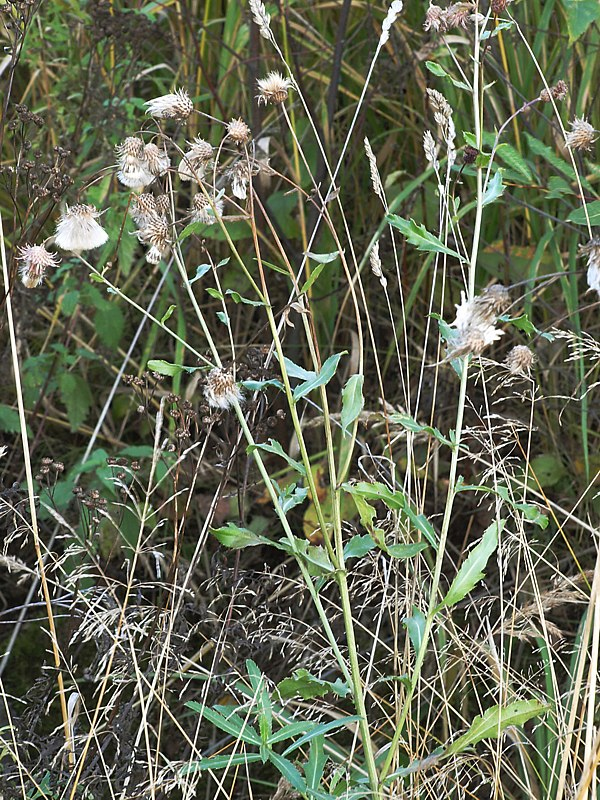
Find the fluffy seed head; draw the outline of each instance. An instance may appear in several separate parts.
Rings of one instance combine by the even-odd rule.
[[[224,204],[222,199],[213,200],[212,206],[206,196],[201,192],[195,194],[192,200],[191,215],[191,221],[206,224],[214,224],[223,213]]]
[[[282,74],[276,71],[272,71],[264,78],[256,80],[259,91],[257,96],[258,104],[278,104],[282,103],[287,99],[289,89],[293,87],[293,83],[289,78],[285,78]]]
[[[159,176],[163,175],[168,171],[170,164],[170,160],[168,155],[165,150],[160,148],[155,143],[149,143],[144,148],[144,156],[150,172],[154,176]]]
[[[587,244],[580,246],[579,251],[581,255],[587,257],[587,280],[589,289],[597,291],[600,295],[600,236],[591,239]]]
[[[529,376],[531,369],[535,362],[535,355],[529,348],[523,345],[517,345],[511,349],[505,360],[505,364],[511,373],[518,375],[522,375]]]
[[[473,3],[465,2],[458,2],[449,6],[446,10],[445,17],[446,25],[448,29],[459,27],[467,29],[470,23],[472,23],[476,7]]]
[[[463,291],[461,295],[461,304],[457,306],[456,318],[450,326],[456,329],[456,333],[448,344],[447,359],[452,359],[471,354],[480,355],[486,347],[496,341],[503,335],[503,331],[494,327],[498,316],[506,311],[510,304],[509,290],[498,283],[487,288],[478,296],[468,301]]]
[[[148,244],[161,250],[166,251],[171,243],[169,237],[170,231],[168,222],[162,217],[158,215],[150,215],[147,219],[143,228],[135,233],[142,244]]]
[[[146,220],[150,217],[157,214],[157,209],[156,198],[150,193],[143,193],[134,197],[130,207],[130,213],[135,223],[139,227],[144,227]]]
[[[161,96],[145,102],[147,109],[146,113],[158,119],[174,119],[182,121],[188,118],[193,111],[194,107],[189,95],[185,89],[180,88],[173,93]]]
[[[439,6],[434,4],[430,4],[426,13],[425,20],[423,27],[425,31],[446,32],[448,28],[446,18],[446,11]]]
[[[559,80],[556,84],[548,89],[544,88],[541,92],[539,98],[544,102],[551,102],[552,99],[561,101],[568,95],[568,86],[565,81]]]
[[[97,248],[108,242],[108,234],[95,219],[101,215],[93,205],[78,204],[70,207],[66,206],[66,211],[62,214],[58,222],[55,235],[55,243],[61,249],[68,251],[79,253],[83,251]]]
[[[151,171],[145,157],[143,141],[137,137],[127,137],[122,143],[115,148],[118,158],[117,164],[119,168],[117,175],[118,180],[124,185],[132,189],[143,188],[154,181],[155,176]]]
[[[249,142],[251,137],[251,131],[248,125],[240,118],[236,119],[232,119],[227,126],[226,138],[230,140],[235,144],[239,146],[243,146]]]
[[[566,135],[566,145],[572,149],[581,150],[590,150],[597,138],[595,135],[597,132],[589,122],[584,118],[576,118],[570,123],[572,130]]]
[[[259,169],[255,161],[249,164],[247,161],[240,159],[227,170],[225,177],[230,181],[233,195],[240,200],[245,200],[247,196],[247,188],[252,176],[258,173]]]
[[[58,267],[58,255],[48,252],[43,245],[26,245],[19,248],[20,254],[17,258],[22,262],[20,269],[20,274],[22,282],[27,288],[34,288],[41,284],[45,275],[46,271],[49,267]]]
[[[170,198],[168,194],[162,194],[155,197],[156,208],[157,212],[160,216],[167,217],[171,206],[170,202]]]
[[[204,175],[208,164],[213,155],[213,148],[211,144],[197,136],[191,143],[188,142],[190,149],[184,153],[184,157],[181,160],[178,169],[178,174],[181,180],[186,181],[192,180],[198,182]]]
[[[236,400],[240,404],[243,400],[243,396],[231,373],[225,370],[218,368],[214,368],[208,373],[204,390],[204,396],[210,407],[226,410],[230,409],[234,404]]]

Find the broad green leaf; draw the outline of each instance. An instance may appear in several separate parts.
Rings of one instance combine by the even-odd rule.
[[[342,352],[331,356],[325,361],[320,370],[314,377],[296,386],[293,392],[293,399],[296,402],[303,397],[315,389],[325,385],[331,380],[335,373],[339,362],[342,356],[346,352]]]
[[[208,287],[206,290],[207,294],[217,300],[222,301],[224,300],[223,294],[218,290],[212,287]]]
[[[18,433],[20,430],[20,423],[18,411],[7,405],[1,403],[0,408],[0,430],[9,433]]]
[[[271,544],[270,540],[265,537],[255,533],[249,529],[240,527],[229,521],[226,526],[214,529],[211,528],[211,532],[223,546],[233,549],[242,549],[246,547],[251,547],[263,544]]]
[[[295,460],[288,455],[283,449],[280,443],[271,438],[266,443],[251,445],[247,446],[247,453],[251,453],[257,450],[278,455],[286,461],[291,467],[302,475],[306,477],[306,469],[302,463]]]
[[[570,180],[575,181],[576,177],[575,173],[571,165],[557,155],[552,148],[542,143],[540,140],[526,132],[525,137],[528,143],[529,149],[536,155],[542,158],[549,163],[556,169],[563,174],[567,176]]]
[[[103,345],[112,349],[116,349],[119,345],[124,330],[125,320],[122,311],[114,302],[105,301],[98,308],[94,316],[94,326]]]
[[[68,420],[71,427],[71,431],[76,431],[87,417],[93,401],[92,393],[88,384],[81,376],[68,372],[62,372],[58,379],[58,383],[61,399],[66,408]]]
[[[600,22],[600,5],[597,0],[562,0],[562,5],[566,14],[567,24],[567,28],[569,35],[569,44],[571,45],[585,33],[589,27],[595,22]]]
[[[576,209],[567,217],[567,221],[582,225],[587,225],[586,211],[592,226],[600,225],[600,200],[596,200]]]
[[[452,442],[447,438],[436,428],[418,423],[414,418],[407,414],[393,413],[388,416],[389,423],[398,424],[407,430],[416,433],[425,433],[447,446],[452,447]]]
[[[330,575],[335,569],[325,549],[320,546],[312,545],[305,539],[294,537],[293,544],[286,538],[279,540],[276,545],[279,549],[294,555],[299,558],[304,562],[309,573],[315,577],[320,577]]]
[[[540,454],[532,459],[531,464],[531,470],[542,488],[547,489],[556,486],[566,476],[567,471],[561,459],[558,455],[548,454]]]
[[[369,534],[353,536],[345,546],[343,551],[345,560],[346,559],[355,557],[360,558],[378,546]],[[368,506],[374,514],[375,510],[370,506]]]
[[[412,607],[412,616],[404,618],[403,624],[407,631],[415,654],[419,652],[423,640],[426,622],[426,618],[422,611],[415,606]]]
[[[171,376],[171,377],[183,371],[190,373],[196,372],[201,367],[191,367],[175,364],[159,359],[154,359],[147,362],[147,369],[162,375]]]
[[[361,523],[368,532],[373,540],[375,545],[383,549],[385,548],[385,536],[384,531],[374,526],[373,522],[376,515],[376,511],[367,501],[364,497],[357,493],[350,493],[353,500],[359,513]]]
[[[282,490],[280,490],[276,482],[273,479],[273,484],[274,484],[278,494],[277,500],[285,515],[293,508],[303,503],[306,499],[308,495],[308,487],[297,487],[295,483],[291,483]]]
[[[300,293],[304,293],[308,292],[318,278],[321,273],[326,265],[326,261],[317,265],[312,271],[309,277],[305,282],[301,288]]]
[[[480,541],[461,566],[447,593],[439,607],[451,607],[460,601],[475,588],[478,583],[484,578],[484,571],[490,558],[497,548],[499,534],[505,526],[505,520],[500,520],[500,522],[494,521],[485,531]]]
[[[475,718],[468,731],[451,744],[443,753],[443,758],[463,752],[468,748],[485,739],[496,739],[507,728],[511,726],[520,726],[529,720],[543,713],[548,707],[537,700],[524,700],[514,702],[506,706],[497,705],[490,708],[482,715]]]
[[[471,90],[471,86],[463,81],[458,80],[444,70],[441,66],[434,62],[426,61],[425,64],[426,68],[434,75],[448,79],[452,82],[455,87],[469,91]]]
[[[259,746],[261,743],[261,739],[254,729],[249,725],[247,720],[237,715],[235,711],[229,709],[226,715],[217,709],[205,706],[195,701],[188,701],[185,705],[199,714],[221,730],[249,744]]]
[[[330,263],[336,260],[339,256],[339,251],[335,251],[330,253],[324,254],[320,254],[309,252],[307,251],[305,255],[310,259],[317,262],[319,264],[325,264]]]
[[[317,736],[325,734],[342,727],[346,727],[350,723],[359,722],[362,717],[354,715],[334,720],[329,722],[316,725],[313,730],[298,739],[284,751],[284,756],[297,749]]]
[[[402,543],[397,544],[387,545],[386,550],[387,553],[394,558],[401,559],[405,559],[413,557],[425,549],[429,546],[428,542],[422,541],[420,542],[410,543],[406,544]]]
[[[364,377],[361,373],[350,376],[342,391],[342,400],[341,423],[343,432],[346,433],[351,424],[357,419],[364,405],[363,389]]]
[[[513,509],[522,513],[526,520],[535,524],[544,529],[548,526],[549,520],[547,516],[541,512],[537,505],[529,503],[521,503],[514,500],[508,488],[499,484],[495,489],[480,485],[470,485],[464,484],[460,478],[456,487],[456,491],[471,491],[487,493],[496,495],[500,497]]]
[[[355,484],[344,484],[342,488],[353,496],[357,495],[369,500],[381,501],[393,511],[399,511],[419,532],[423,534],[432,546],[437,550],[437,534],[429,521],[423,514],[419,514],[410,504],[401,490],[394,491],[382,483],[376,483],[359,482]]]
[[[241,386],[250,391],[261,391],[270,386],[274,386],[283,391],[284,387],[281,381],[277,379],[269,379],[267,380],[247,380],[239,382]]]
[[[200,279],[211,270],[211,264],[201,264],[196,269],[196,273],[194,277],[188,280],[188,283],[191,284]]]
[[[283,358],[286,374],[291,378],[296,378],[305,381],[311,380],[316,376],[315,372],[304,369],[286,357]]]
[[[304,765],[304,770],[307,783],[309,789],[317,790],[320,787],[327,759],[327,755],[324,748],[324,737],[322,734],[313,739],[310,743],[310,751],[308,760]]]
[[[294,671],[291,678],[284,679],[278,684],[277,689],[282,699],[288,699],[295,696],[299,696],[306,700],[316,697],[322,697],[330,691],[340,697],[346,697],[351,689],[339,678],[334,682],[323,680],[313,675],[306,669],[301,668]]]
[[[505,188],[502,182],[502,169],[498,169],[493,177],[488,184],[482,200],[482,205],[485,206],[493,202],[503,194]]]
[[[407,238],[407,241],[421,251],[445,253],[454,257],[461,261],[466,260],[459,253],[445,246],[441,240],[426,230],[424,225],[416,223],[413,219],[407,220],[397,215],[387,215],[386,220],[393,226],[400,230],[403,235]]]

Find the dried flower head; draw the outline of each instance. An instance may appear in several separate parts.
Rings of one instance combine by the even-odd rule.
[[[590,150],[597,138],[595,135],[597,132],[589,122],[584,118],[576,118],[570,124],[572,129],[567,135],[565,141],[567,146],[573,149],[582,150]]]
[[[289,78],[285,78],[282,74],[276,71],[272,71],[264,78],[256,80],[259,91],[257,96],[258,104],[279,104],[284,102],[288,96],[289,89],[293,87],[293,83]]]
[[[249,142],[251,137],[251,130],[241,117],[236,119],[232,119],[227,125],[226,130],[226,138],[230,140],[235,144],[239,146],[243,146]]]
[[[181,121],[187,119],[194,109],[193,104],[186,89],[179,89],[172,93],[145,102],[147,109],[146,113],[158,119],[176,119]]]
[[[162,176],[168,171],[170,164],[170,160],[165,148],[161,149],[155,143],[150,143],[144,146],[144,156],[149,170],[153,176]]]
[[[506,9],[508,5],[513,0],[491,0],[490,7],[492,14],[498,16],[503,13]]]
[[[469,145],[466,145],[463,151],[463,164],[471,164],[475,162],[479,153],[478,149]]]
[[[451,5],[446,9],[445,18],[447,29],[458,27],[465,29],[479,17],[476,13],[476,4],[468,2],[458,2]]]
[[[198,182],[204,175],[207,167],[213,155],[213,148],[210,143],[197,136],[192,143],[188,142],[190,149],[184,153],[178,168],[178,174],[181,180],[186,181],[192,180]]]
[[[233,196],[241,200],[245,200],[247,196],[247,188],[251,180],[252,176],[258,174],[260,168],[256,161],[250,162],[241,158],[233,164],[225,173],[225,177],[231,184]]]
[[[535,362],[535,355],[527,346],[519,345],[512,348],[505,359],[505,364],[509,371],[516,375],[522,375],[529,376],[531,369]]]
[[[448,28],[446,17],[446,11],[438,5],[430,4],[426,13],[425,20],[423,27],[425,31],[446,32]]]
[[[165,218],[167,217],[169,212],[171,208],[171,200],[169,194],[163,194],[156,196],[155,201],[157,213]]]
[[[98,248],[108,241],[108,234],[95,219],[102,214],[92,205],[78,204],[71,207],[67,206],[65,211],[61,216],[58,222],[55,235],[55,243],[61,249],[77,253],[87,250]]]
[[[214,224],[223,213],[224,204],[222,199],[213,199],[212,204],[206,196],[201,191],[192,197],[191,218],[191,222],[199,222],[205,224]]]
[[[206,400],[211,407],[225,410],[232,408],[236,402],[239,403],[243,402],[243,395],[241,389],[236,383],[231,373],[225,370],[218,368],[214,368],[207,374],[204,392],[204,396]]]
[[[127,137],[122,143],[115,148],[117,153],[119,170],[117,173],[117,178],[121,183],[130,188],[142,188],[153,182],[155,178],[155,174],[150,171],[144,152],[144,144],[141,138],[135,137]]]
[[[568,93],[568,86],[565,81],[559,80],[556,84],[548,89],[544,88],[541,92],[539,98],[544,102],[551,102],[552,99],[560,101],[564,99]]]
[[[58,265],[58,256],[46,250],[44,246],[40,245],[27,245],[19,248],[20,254],[17,258],[21,261],[20,272],[21,279],[26,288],[35,288],[41,284],[48,268],[56,268]]]
[[[457,331],[448,344],[447,360],[471,354],[480,355],[486,347],[496,341],[503,335],[503,331],[495,327],[498,316],[506,311],[510,303],[509,290],[499,284],[486,288],[479,296],[467,301],[465,292],[461,292],[461,304],[457,306],[456,318],[451,325]]]
[[[166,256],[169,250],[171,244],[170,235],[170,226],[165,218],[157,214],[155,215],[150,215],[145,221],[144,225],[136,234],[140,242],[151,246],[146,255],[146,260],[150,263],[155,264],[159,263],[160,259]]]
[[[587,257],[587,281],[589,289],[597,291],[600,295],[600,236],[591,239],[587,244],[580,246],[579,251],[580,255]]]
[[[144,227],[148,218],[157,214],[157,209],[156,198],[151,193],[143,193],[134,197],[130,207],[130,213],[135,223],[139,228]]]

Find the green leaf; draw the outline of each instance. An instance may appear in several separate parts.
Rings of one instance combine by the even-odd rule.
[[[324,695],[331,691],[339,697],[346,697],[351,689],[339,677],[335,682],[331,682],[318,678],[311,674],[308,670],[302,668],[294,671],[291,678],[284,679],[278,684],[277,689],[282,699],[288,699],[292,697],[299,696],[306,700],[324,696]]]
[[[273,479],[273,483],[278,491],[278,495],[277,499],[282,511],[286,514],[293,508],[303,503],[308,495],[308,487],[297,487],[295,483],[291,483],[282,490],[280,490],[276,482]]]
[[[282,458],[295,470],[305,477],[307,474],[306,469],[302,463],[295,460],[288,455],[283,449],[280,443],[270,437],[267,443],[249,445],[247,448],[247,453],[249,454],[257,450],[278,455]]]
[[[497,485],[496,488],[492,488],[480,485],[470,485],[464,484],[460,478],[456,487],[456,491],[472,491],[493,494],[500,497],[513,509],[522,513],[526,520],[535,524],[544,529],[548,526],[549,521],[547,516],[541,512],[537,505],[528,503],[521,503],[514,500],[507,486]]]
[[[92,405],[93,398],[89,385],[81,376],[68,372],[62,372],[58,379],[58,385],[62,401],[66,408],[69,422],[71,427],[71,431],[76,431],[86,418]]]
[[[281,381],[277,379],[270,379],[266,380],[246,380],[240,382],[240,386],[250,391],[261,391],[270,386],[274,386],[283,391],[284,387]]]
[[[393,511],[399,511],[403,517],[409,520],[413,527],[423,534],[432,546],[437,549],[437,535],[434,528],[425,516],[416,512],[412,507],[401,490],[394,491],[382,483],[376,483],[359,482],[355,484],[343,484],[343,488],[353,496],[357,495],[369,500],[381,501]]]
[[[505,188],[502,182],[502,169],[498,169],[493,178],[489,181],[482,200],[482,205],[485,206],[493,202],[503,194]]]
[[[600,200],[596,200],[576,209],[567,217],[567,221],[582,225],[587,225],[586,210],[592,226],[600,225]]]
[[[436,428],[418,423],[414,418],[407,414],[393,413],[388,416],[389,423],[398,424],[407,430],[416,433],[425,433],[447,446],[452,447],[452,442],[447,438]]]
[[[394,227],[400,230],[403,235],[407,238],[407,241],[421,251],[445,253],[454,257],[461,261],[465,260],[460,254],[444,245],[441,240],[426,230],[423,224],[418,224],[412,219],[409,221],[397,215],[387,215],[386,220]]]
[[[104,346],[115,350],[119,345],[124,329],[125,321],[123,313],[119,307],[113,302],[106,301],[98,308],[94,316],[94,324],[99,337]]]
[[[378,546],[369,534],[353,536],[345,546],[343,552],[345,559],[357,557],[358,559]],[[367,506],[375,515],[375,511],[371,506]]]
[[[293,788],[302,793],[306,793],[307,789],[306,783],[297,769],[290,761],[275,752],[271,751],[269,754],[269,759],[285,779],[291,784]]]
[[[211,270],[211,264],[201,264],[196,269],[196,273],[194,277],[188,280],[189,285],[200,279]]]
[[[497,548],[499,534],[505,526],[505,519],[499,522],[495,521],[486,529],[480,541],[461,566],[439,608],[451,607],[460,601],[475,588],[478,583],[484,578],[484,571],[490,558]]]
[[[312,271],[309,277],[305,282],[301,288],[300,293],[304,293],[308,292],[326,266],[326,262],[317,265]]]
[[[224,300],[223,294],[218,290],[212,287],[208,287],[206,290],[207,294],[217,300],[222,301]]]
[[[5,404],[0,404],[0,430],[9,433],[18,433],[20,430],[20,425],[19,414],[17,410]]]
[[[191,367],[175,364],[159,359],[154,359],[147,362],[147,369],[153,372],[171,377],[179,373],[184,371],[192,374],[202,367]]]
[[[223,546],[236,550],[263,544],[271,544],[270,540],[246,528],[242,528],[229,521],[226,525],[215,529],[211,528],[211,532]]]
[[[312,730],[297,740],[284,751],[284,756],[320,735],[328,733],[341,727],[345,727],[350,723],[359,722],[362,717],[354,715],[334,720],[329,722],[316,725]]]
[[[412,607],[412,616],[404,618],[403,624],[407,631],[415,654],[419,652],[423,640],[426,622],[426,618],[422,611],[415,606]]]
[[[249,744],[260,746],[261,740],[259,736],[254,729],[250,726],[245,718],[241,718],[234,710],[228,710],[226,715],[216,708],[211,708],[195,701],[188,701],[185,705],[221,730]]]
[[[301,367],[286,357],[284,357],[284,367],[287,375],[291,378],[296,378],[305,381],[313,379],[317,374],[313,371],[309,371]]]
[[[497,148],[497,157],[501,160],[509,167],[521,175],[526,181],[533,182],[534,177],[529,166],[525,160],[517,150],[513,146],[506,143],[502,143]]]
[[[257,307],[258,306],[264,306],[265,302],[252,300],[244,297],[236,291],[231,289],[227,289],[225,294],[231,297],[235,304],[240,304],[240,303],[244,304]]]
[[[335,251],[330,253],[324,254],[319,254],[306,251],[305,255],[312,260],[318,262],[316,263],[324,265],[335,261],[339,256],[339,251]]]
[[[280,540],[275,544],[278,548],[295,556],[304,562],[309,573],[315,577],[320,577],[330,575],[335,571],[335,569],[325,549],[320,546],[312,545],[305,539],[294,537],[293,543],[286,538]]]
[[[165,313],[160,320],[161,324],[165,324],[165,323],[172,315],[174,311],[177,307],[176,305],[171,304]]]
[[[293,399],[296,402],[303,397],[315,389],[322,386],[327,385],[334,375],[340,360],[345,351],[344,352],[332,355],[325,361],[320,370],[315,376],[296,386],[293,392]]]
[[[425,66],[430,72],[438,77],[442,77],[450,80],[455,87],[469,91],[472,88],[468,84],[455,78],[444,70],[441,66],[434,62],[426,61]]]
[[[526,132],[525,135],[530,150],[536,155],[542,158],[553,166],[557,170],[568,177],[572,181],[576,181],[576,175],[571,165],[555,154],[554,150],[540,141],[535,137]]]
[[[490,708],[482,715],[475,718],[468,731],[452,743],[443,753],[443,758],[463,752],[468,748],[485,739],[496,739],[507,728],[511,726],[519,726],[547,710],[547,706],[536,700],[525,700],[514,702],[506,706],[497,705]]]
[[[567,22],[567,28],[569,35],[569,44],[571,45],[585,33],[591,24],[596,21],[600,21],[600,6],[596,0],[563,0],[562,4],[565,11]]]
[[[419,542],[405,544],[403,543],[387,545],[386,550],[387,553],[394,558],[401,559],[405,559],[413,557],[428,547],[430,543],[423,541]]]
[[[531,464],[531,470],[542,488],[547,489],[556,486],[566,476],[567,472],[565,467],[561,459],[558,455],[548,454],[540,454],[532,459]]]
[[[342,391],[342,400],[341,423],[343,432],[346,433],[351,424],[357,419],[364,406],[363,387],[365,377],[361,374],[353,374],[348,380]]]
[[[236,754],[215,756],[203,759],[200,761],[193,761],[180,768],[179,775],[186,775],[197,771],[212,770],[219,770],[227,768],[228,766],[243,765],[257,762],[262,760],[261,756],[256,753],[238,753]]]

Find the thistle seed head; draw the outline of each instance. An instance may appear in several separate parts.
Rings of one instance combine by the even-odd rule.
[[[441,32],[444,33],[448,29],[446,17],[446,11],[439,6],[434,4],[430,4],[427,10],[423,27],[426,32],[432,30],[437,33]]]
[[[149,143],[144,148],[144,156],[150,172],[153,176],[162,176],[168,171],[170,164],[170,160],[168,155],[165,150],[160,148],[155,143]]]
[[[40,245],[26,245],[19,248],[20,254],[17,258],[23,263],[20,266],[20,274],[22,282],[26,288],[35,288],[41,284],[48,268],[56,268],[58,265],[58,256],[46,250],[44,246]]]
[[[212,206],[207,197],[201,192],[195,194],[192,200],[191,215],[191,221],[206,224],[214,224],[223,213],[224,204],[222,199],[213,200]]]
[[[157,119],[175,119],[181,121],[186,120],[193,111],[194,107],[189,95],[185,89],[180,88],[173,93],[161,96],[145,102],[147,109],[146,113]]]
[[[236,119],[233,119],[228,123],[226,131],[226,138],[232,141],[235,145],[240,146],[246,145],[251,140],[251,130],[241,117]]]
[[[93,205],[78,204],[71,207],[67,206],[65,211],[61,216],[57,224],[55,236],[55,243],[61,249],[77,253],[102,246],[108,239],[108,234],[95,219],[101,215]]]
[[[146,220],[150,217],[157,214],[157,207],[156,198],[150,193],[143,193],[134,197],[130,207],[130,213],[135,223],[139,227],[144,227]]]
[[[150,170],[144,152],[144,144],[141,138],[135,137],[127,137],[122,143],[115,148],[118,158],[117,164],[119,168],[117,175],[118,180],[124,185],[130,188],[135,189],[143,188],[154,181],[155,176]]]
[[[510,350],[505,360],[505,365],[512,374],[519,375],[529,376],[532,368],[535,362],[535,355],[527,346],[521,345],[517,345]]]
[[[204,390],[204,396],[206,400],[211,407],[223,410],[227,410],[233,407],[236,402],[239,403],[243,402],[243,395],[230,372],[219,368],[214,368],[207,374]]]
[[[556,84],[548,89],[544,88],[540,94],[540,99],[544,102],[551,102],[552,99],[559,101],[565,99],[568,93],[568,86],[565,81],[559,80]]]
[[[272,71],[264,78],[256,80],[259,91],[257,96],[258,104],[278,104],[282,103],[287,99],[289,89],[293,87],[293,83],[289,78],[285,78],[282,74],[276,71]]]
[[[580,246],[579,251],[580,255],[587,257],[587,280],[589,289],[597,291],[600,295],[600,236],[591,239],[587,244]]]
[[[566,145],[570,148],[578,150],[590,150],[597,138],[595,135],[597,132],[589,122],[584,118],[576,118],[570,123],[572,130],[566,135]]]

